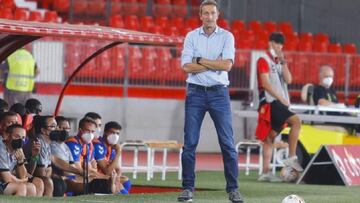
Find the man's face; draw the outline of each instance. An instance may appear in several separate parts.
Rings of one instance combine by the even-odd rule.
[[[57,125],[56,121],[54,117],[49,117],[51,118],[47,118],[46,121],[46,125],[42,131],[43,134],[46,135],[50,135],[50,132],[56,130]]]
[[[211,5],[206,5],[202,7],[200,11],[200,18],[203,24],[204,28],[214,28],[218,19],[219,13],[216,7],[217,6]]]
[[[90,133],[94,134],[96,130],[96,125],[92,123],[88,122],[86,122],[83,127],[79,129],[81,133],[81,134]]]
[[[277,55],[279,55],[279,54],[281,51],[283,47],[283,44],[274,42],[275,41],[270,41],[269,44],[270,48],[274,50]]]
[[[59,124],[58,125],[58,129],[60,130],[64,130],[68,132],[70,132],[71,128],[69,122],[68,121],[64,121]]]
[[[26,132],[25,129],[21,128],[14,128],[11,134],[10,133],[11,140],[20,139],[24,140],[26,136]]]
[[[13,124],[17,124],[18,123],[18,119],[17,116],[13,115],[15,116],[9,116],[5,117],[4,121],[1,124],[1,131],[4,132],[7,127]]]

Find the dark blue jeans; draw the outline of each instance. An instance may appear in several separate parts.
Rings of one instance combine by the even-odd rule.
[[[201,125],[203,121],[206,112],[208,111],[215,125],[221,150],[222,152],[224,167],[226,182],[226,191],[230,192],[238,188],[237,177],[238,179],[238,162],[237,155],[234,144],[230,103],[229,91],[227,87],[220,87],[214,90],[207,90],[188,85],[187,94],[185,104],[185,116],[184,139],[184,144],[182,156],[182,163],[183,171],[182,175],[183,181],[182,183],[183,189],[187,189],[194,190],[195,176],[195,152],[199,141]]]

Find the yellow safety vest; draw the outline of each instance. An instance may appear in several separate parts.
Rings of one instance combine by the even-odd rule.
[[[6,83],[6,88],[10,90],[25,92],[29,92],[33,90],[34,85],[35,73],[35,61],[31,53],[24,49],[19,49],[9,56],[7,60],[9,66],[9,70]]]

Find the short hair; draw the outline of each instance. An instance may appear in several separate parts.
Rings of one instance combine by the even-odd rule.
[[[326,70],[331,70],[334,74],[334,72],[333,68],[329,65],[324,65],[320,67],[319,76],[321,77],[324,73]]]
[[[63,121],[69,122],[68,119],[63,116],[56,116],[55,119],[58,125],[63,122],[65,122]]]
[[[18,124],[13,124],[9,126],[8,126],[5,131],[6,133],[11,134],[12,133],[14,129],[19,128],[24,129],[25,131],[25,129],[22,125]]]
[[[279,32],[274,32],[272,33],[271,33],[269,37],[269,41],[274,41],[275,43],[284,44],[285,42],[285,38],[283,34]]]
[[[47,122],[46,122],[48,118],[52,118],[54,117],[49,115],[47,116],[42,116],[38,115],[34,117],[33,124],[35,131],[35,133],[41,133],[41,129],[47,127]]]
[[[10,111],[12,111],[16,113],[17,113],[22,117],[25,115],[26,111],[25,106],[23,104],[19,103],[17,103],[13,104],[10,108]]]
[[[207,5],[212,5],[216,7],[219,12],[220,10],[220,8],[218,3],[216,2],[218,1],[212,0],[205,0],[200,4],[200,8],[199,11],[201,15],[202,9],[203,7]]]
[[[116,129],[121,130],[122,128],[120,124],[114,121],[109,121],[111,122],[106,123],[104,128],[104,132],[105,131],[112,129]]]
[[[32,113],[36,113],[37,109],[38,111],[37,107],[40,105],[42,105],[40,101],[34,98],[31,98],[27,100],[25,104],[26,111],[27,109],[28,111],[28,112]]]
[[[85,123],[91,123],[95,125],[96,126],[97,126],[96,122],[90,117],[83,117],[79,122],[79,128],[81,128],[82,129],[85,125]]]
[[[9,105],[8,104],[5,100],[0,98],[0,113],[3,112],[7,111],[9,109]]]
[[[98,119],[102,119],[102,117],[97,113],[93,112],[89,112],[87,113],[86,113],[84,117],[89,117],[93,119],[94,120]]]
[[[17,116],[17,114],[16,113],[12,111],[7,111],[9,112],[4,112],[0,114],[0,122],[4,121],[7,117],[13,116]]]

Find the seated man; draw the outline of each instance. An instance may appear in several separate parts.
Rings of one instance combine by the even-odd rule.
[[[34,122],[34,131],[35,133],[33,137],[31,137],[29,141],[24,147],[27,159],[29,160],[27,164],[27,168],[30,174],[34,174],[35,177],[41,178],[44,183],[44,190],[43,195],[51,197],[53,194],[53,182],[51,178],[52,171],[51,162],[51,156],[50,141],[51,143],[50,136],[51,132],[55,130],[57,125],[54,116],[36,116]],[[34,150],[39,148],[39,152],[37,156]]]
[[[338,103],[338,99],[337,99],[335,90],[331,87],[332,83],[333,83],[334,73],[333,69],[329,66],[323,66],[320,68],[319,77],[319,84],[314,87],[313,98],[314,104],[317,105],[330,106]]]
[[[5,195],[30,196],[36,196],[36,188],[34,184],[29,182],[28,174],[26,169],[24,165],[25,161],[25,157],[22,149],[23,143],[24,138],[25,140],[26,133],[25,129],[21,125],[17,124],[13,124],[7,128],[5,132],[6,135],[6,139],[0,139],[0,188],[1,186]]]
[[[117,122],[114,121],[106,123],[103,136],[93,141],[95,154],[94,155],[95,159],[97,162],[99,170],[106,175],[109,175],[114,172],[116,173],[116,182],[120,187],[122,186],[125,188],[120,189],[119,194],[129,194],[131,187],[131,183],[128,177],[121,175],[120,164],[120,155],[121,151],[120,146],[118,143],[120,135],[120,132],[122,128]]]
[[[88,178],[83,172],[83,177],[76,176],[76,179],[73,181],[67,181],[68,190],[77,194],[83,194],[86,188],[82,188],[83,178],[89,179],[88,191],[85,192],[94,193],[111,193],[116,194],[120,188],[117,188],[114,183],[115,181],[115,177],[112,173],[110,176],[99,173],[98,174],[96,162],[94,159],[94,148],[92,142],[94,135],[97,126],[95,121],[89,117],[85,117],[80,120],[79,125],[79,130],[77,136],[72,137],[67,139],[66,143],[70,149],[72,156],[73,156],[74,166],[78,171],[84,172],[84,166],[87,161],[88,173]]]
[[[336,95],[336,91],[331,86],[333,82],[334,78],[334,72],[333,70],[330,66],[326,65],[320,68],[319,77],[319,84],[314,87],[313,96],[313,100],[315,105],[330,106],[332,107],[345,108],[345,105],[343,104],[338,103],[338,100]],[[346,133],[349,132],[351,133],[354,128],[354,125],[350,124],[338,123],[328,123],[330,124],[334,124],[337,126],[317,126],[318,128],[322,128]],[[340,112],[336,112],[328,111],[326,112],[321,112],[321,114],[331,115],[335,115],[350,116],[350,114]]]

